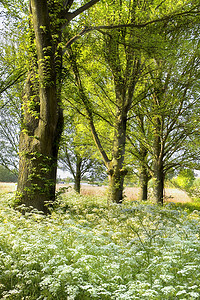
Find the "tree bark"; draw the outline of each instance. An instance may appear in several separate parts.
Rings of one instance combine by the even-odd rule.
[[[81,171],[82,159],[77,153],[76,158],[76,170],[74,180],[75,180],[74,189],[76,192],[80,194],[81,182]]]
[[[124,167],[125,144],[126,142],[126,132],[127,114],[123,112],[118,111],[116,115],[115,126],[112,154],[112,159],[107,165],[108,169],[109,181],[109,190],[108,197],[109,201],[117,203],[121,203],[123,199],[123,187],[125,175],[127,174],[127,171]]]
[[[122,203],[123,199],[123,189],[124,179],[126,174],[126,170],[124,169],[119,169],[116,165],[116,168],[114,168],[108,171],[109,177],[109,187],[108,200],[109,202],[118,203]]]
[[[23,98],[23,116],[19,150],[20,156],[18,185],[17,190],[17,200],[19,204],[25,204],[25,206],[31,206],[46,213],[48,211],[47,204],[55,200],[55,191],[57,163],[58,147],[62,130],[63,121],[62,110],[59,105],[60,97],[60,73],[62,64],[61,51],[56,45],[59,41],[59,36],[57,41],[53,41],[51,34],[52,28],[49,17],[49,9],[47,5],[47,1],[41,0],[30,0],[30,6],[32,17],[33,31],[36,44],[36,51],[33,55],[27,80]]]
[[[140,148],[139,152],[140,164],[139,176],[140,184],[140,194],[139,192],[140,200],[142,201],[146,201],[148,197],[148,182],[150,178],[149,174],[148,169],[147,159],[148,151],[144,146],[142,142],[140,142]],[[140,114],[139,117],[141,122],[141,126],[143,133],[145,133],[144,126],[144,120],[142,116]]]
[[[164,179],[163,160],[163,152],[164,146],[161,141],[162,131],[162,122],[160,118],[158,117],[155,122],[156,126],[154,134],[154,165],[153,169],[154,177],[154,194],[155,200],[157,204],[163,205],[163,199],[164,193],[163,195],[164,185]]]
[[[143,165],[141,168],[140,173],[140,200],[142,201],[146,201],[148,197],[148,183],[149,179],[148,172],[146,168],[147,167]]]
[[[16,201],[20,204],[25,204],[25,206],[31,206],[46,213],[48,210],[46,204],[55,200],[55,192],[58,150],[63,124],[63,113],[60,104],[61,96],[61,86],[62,60],[63,50],[61,44],[62,29],[73,19],[99,1],[100,0],[91,0],[73,12],[69,12],[74,0],[64,1],[30,0],[30,39],[29,56],[30,60],[29,71],[23,98],[23,108],[22,125],[19,150],[20,154],[19,175]]]
[[[154,186],[154,193],[155,199],[157,204],[162,205],[163,205],[164,199],[164,174],[162,164],[156,163],[154,167],[154,181],[155,179]]]

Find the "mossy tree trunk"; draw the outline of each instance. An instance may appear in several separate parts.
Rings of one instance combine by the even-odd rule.
[[[123,191],[124,179],[127,172],[126,168],[124,168],[125,142],[126,144],[126,133],[127,115],[122,115],[119,110],[115,122],[115,129],[113,143],[112,155],[112,159],[108,163],[107,161],[107,166],[109,178],[109,189],[108,200],[112,202],[121,203],[123,199]]]
[[[58,45],[60,41],[61,27],[55,28],[52,24],[49,15],[50,8],[44,0],[30,0],[31,26],[32,34],[31,46],[33,50],[35,41],[36,49],[32,51],[30,58],[30,66],[23,97],[23,116],[19,150],[20,156],[18,185],[17,190],[17,199],[20,204],[24,204],[45,212],[48,210],[46,204],[55,200],[55,192],[57,161],[58,149],[62,128],[63,118],[60,106],[60,76],[62,65],[62,59],[61,50]],[[52,36],[53,32],[58,32],[55,40]]]
[[[40,0],[30,0],[30,27],[29,70],[24,91],[23,100],[23,111],[19,150],[20,155],[18,184],[17,191],[17,202],[26,206],[31,206],[46,213],[48,210],[46,204],[55,200],[55,192],[58,150],[63,124],[63,113],[61,107],[61,84],[62,62],[63,50],[61,44],[61,38],[63,29],[77,16],[98,2],[100,0],[92,0],[72,12],[68,12],[74,1]]]

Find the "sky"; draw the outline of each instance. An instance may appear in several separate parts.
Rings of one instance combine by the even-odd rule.
[[[63,178],[61,179],[68,177],[72,177],[72,175],[67,171],[62,171],[62,170],[58,168],[57,173],[57,177],[59,178]]]

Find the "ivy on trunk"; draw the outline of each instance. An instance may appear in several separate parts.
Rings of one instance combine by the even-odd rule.
[[[47,204],[55,200],[55,194],[57,163],[59,144],[63,126],[63,115],[61,105],[61,84],[62,62],[63,50],[61,46],[61,42],[62,30],[71,20],[97,2],[99,0],[92,0],[70,14],[69,10],[73,3],[73,0],[65,1],[67,2],[53,0],[49,1],[45,0],[30,0],[29,4],[30,12],[30,38],[29,68],[23,98],[23,109],[22,122],[19,151],[20,155],[18,184],[17,189],[17,196],[16,200],[18,204],[23,204],[26,206],[31,206],[46,213],[48,212],[48,208]]]

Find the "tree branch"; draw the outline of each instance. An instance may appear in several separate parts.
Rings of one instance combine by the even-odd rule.
[[[85,26],[83,30],[75,36],[68,41],[65,46],[67,50],[67,48],[68,48],[76,41],[85,34],[91,31],[95,31],[96,30],[101,32],[102,33],[101,29],[106,30],[118,29],[127,28],[139,28],[137,29],[143,28],[149,25],[165,21],[169,21],[176,18],[180,16],[199,14],[200,13],[199,6],[197,6],[198,9],[196,11],[194,8],[188,11],[180,13],[177,13],[172,15],[168,15],[158,19],[153,20],[143,23],[139,24],[131,23],[127,24],[109,25],[102,25],[98,26],[90,27]],[[99,1],[100,0],[95,0],[91,1],[87,4],[85,6],[89,4],[90,2],[94,2],[89,7]],[[86,10],[86,8],[83,10],[79,9],[73,13],[67,13],[71,15],[72,15],[76,12],[80,10],[81,10],[80,13],[85,10]],[[69,19],[69,21],[75,18],[71,16],[71,19]],[[78,14],[74,15],[77,16]],[[82,9],[84,7],[83,5]],[[64,52],[65,53],[66,49]]]
[[[13,79],[8,80],[7,84],[3,87],[1,88],[0,89],[0,94],[2,94],[4,92],[16,83],[17,83],[20,78],[24,75],[25,75],[26,72],[22,71],[24,72],[22,72],[18,75],[12,80]]]
[[[101,0],[92,0],[90,1],[73,12],[67,12],[65,15],[65,17],[67,21],[67,23],[74,19],[77,16],[91,7],[95,4]],[[66,25],[65,23],[64,27]]]
[[[99,136],[94,125],[93,118],[93,112],[91,106],[91,104],[84,90],[78,68],[75,54],[73,53],[72,49],[70,49],[69,53],[71,65],[73,70],[77,86],[80,96],[87,113],[87,117],[89,121],[89,123],[94,140],[96,145],[99,150],[106,165],[108,164],[110,160],[109,160],[107,155],[101,144],[99,137]]]

